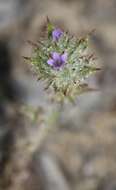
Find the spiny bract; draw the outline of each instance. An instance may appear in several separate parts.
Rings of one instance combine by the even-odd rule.
[[[95,60],[92,53],[91,54],[88,46],[89,44],[89,35],[83,38],[79,39],[60,29],[61,28],[54,27],[51,22],[47,22],[47,35],[39,41],[39,45],[38,43],[36,47],[34,47],[34,52],[31,58],[31,62],[34,68],[35,69],[39,79],[45,80],[47,88],[52,90],[54,98],[58,100],[62,101],[66,98],[71,99],[69,100],[74,100],[77,95],[88,90],[89,90],[89,86],[87,85],[86,80],[91,74],[97,70],[95,66]]]

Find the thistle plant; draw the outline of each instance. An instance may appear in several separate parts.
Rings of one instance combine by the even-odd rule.
[[[95,61],[94,57],[92,53],[90,53],[89,44],[89,35],[83,38],[79,39],[73,36],[59,28],[55,27],[51,22],[47,22],[47,30],[46,35],[34,46],[34,50],[33,54],[31,58],[31,63],[37,75],[39,80],[44,80],[46,84],[46,89],[50,89],[52,95],[53,94],[53,99],[60,101],[64,101],[64,99],[67,99],[74,100],[77,95],[83,92],[90,90],[90,88],[86,82],[86,79],[92,74],[98,70],[99,69],[95,67]]]

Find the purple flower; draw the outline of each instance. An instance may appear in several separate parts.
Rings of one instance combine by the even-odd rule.
[[[57,28],[53,30],[52,33],[52,37],[54,41],[58,41],[61,36],[63,35],[63,31],[61,29]]]
[[[66,52],[62,54],[56,53],[58,52],[54,52],[51,54],[51,58],[47,61],[48,65],[52,66],[54,69],[58,69],[58,70],[63,66],[64,66],[67,60],[68,55],[67,54]]]

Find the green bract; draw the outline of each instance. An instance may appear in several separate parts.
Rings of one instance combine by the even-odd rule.
[[[42,38],[38,45],[34,48],[34,52],[31,58],[31,63],[36,71],[37,75],[39,79],[45,80],[46,84],[46,88],[50,89],[53,94],[54,99],[61,101],[65,99],[63,98],[67,98],[71,100],[74,100],[77,95],[81,93],[90,89],[86,82],[86,80],[92,73],[96,71],[95,64],[95,60],[90,52],[89,47],[89,35],[81,39],[77,39],[76,37],[72,37],[71,35],[64,31],[60,38],[56,41],[53,40],[52,33],[55,28],[51,23],[48,24],[47,35],[43,38]],[[56,53],[62,54],[66,52],[68,57],[65,65],[59,69],[58,70],[47,64],[47,62],[50,58],[53,52],[58,52]]]

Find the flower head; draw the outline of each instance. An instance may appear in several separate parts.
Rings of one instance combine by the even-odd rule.
[[[53,30],[52,33],[52,37],[54,41],[58,41],[61,36],[63,35],[63,31],[61,29],[57,28]]]
[[[67,53],[66,52],[62,54],[55,52],[54,51],[51,55],[51,58],[47,61],[48,65],[52,66],[54,69],[59,69],[63,66],[64,66],[67,60]]]

